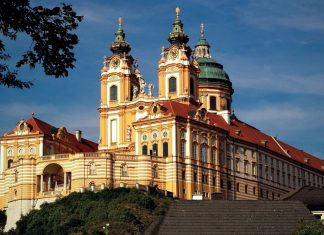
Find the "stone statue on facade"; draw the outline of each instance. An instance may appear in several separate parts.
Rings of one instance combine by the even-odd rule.
[[[138,87],[137,86],[133,86],[133,97],[132,98],[133,100],[137,98],[138,94]]]
[[[132,129],[130,125],[128,125],[126,131],[126,139],[127,141],[131,141],[131,139]]]
[[[140,87],[140,92],[141,94],[145,94],[145,91],[146,83],[142,76],[139,77]]]
[[[148,95],[151,96],[152,96],[154,87],[154,84],[150,83],[149,85],[148,83]]]

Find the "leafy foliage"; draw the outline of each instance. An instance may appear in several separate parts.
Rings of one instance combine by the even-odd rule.
[[[164,214],[171,200],[171,199],[155,194],[145,193],[135,189],[117,188],[118,189],[106,190],[96,193],[92,192],[78,193],[73,193],[51,204],[46,203],[42,205],[40,210],[33,210],[17,222],[17,228],[8,233],[18,235],[23,234],[27,235],[34,234],[40,234],[44,235],[49,234],[104,234],[103,226],[108,223],[110,224],[109,234],[135,234],[142,231],[154,220],[159,216]]]
[[[42,6],[31,7],[29,0],[21,0],[17,1],[7,0],[2,0],[0,3],[0,33],[11,40],[16,40],[18,33],[25,33],[32,39],[32,44],[29,49],[25,52],[17,62],[14,70],[10,69],[7,63],[11,56],[6,53],[4,42],[0,39],[0,85],[4,85],[10,87],[14,87],[22,89],[31,87],[33,83],[29,81],[22,81],[17,78],[19,68],[27,64],[31,68],[35,68],[36,64],[41,64],[46,75],[54,76],[57,78],[63,76],[68,76],[68,69],[73,68],[76,60],[74,57],[73,48],[78,42],[78,38],[76,34],[70,33],[78,27],[78,23],[82,21],[82,17],[77,15],[70,5],[62,4],[62,7],[46,8]]]
[[[315,222],[304,224],[303,224],[299,227],[295,233],[295,235],[324,235],[324,226],[322,222],[323,221],[315,221]]]

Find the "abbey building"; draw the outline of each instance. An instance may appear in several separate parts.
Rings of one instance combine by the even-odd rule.
[[[111,48],[111,54],[104,59],[104,65],[100,72],[100,102],[99,113],[100,131],[97,144],[82,138],[81,130],[72,135],[65,127],[57,128],[33,116],[26,120],[20,120],[12,132],[4,134],[0,139],[0,208],[7,210],[9,221],[7,229],[13,226],[20,216],[46,201],[51,201],[75,191],[91,190],[95,191],[113,187],[134,187],[140,185],[151,185],[173,193],[175,197],[190,200],[196,195],[202,195],[209,200],[214,193],[226,200],[273,200],[293,189],[306,185],[324,187],[324,161],[266,134],[236,118],[231,109],[233,89],[231,81],[223,66],[212,57],[209,44],[205,37],[203,24],[200,37],[193,49],[188,45],[189,38],[185,31],[177,7],[176,14],[168,40],[170,45],[162,50],[158,66],[157,87],[146,83],[139,70],[138,64],[131,55],[131,47],[126,41],[121,18]],[[153,89],[158,89],[157,96],[153,94]]]

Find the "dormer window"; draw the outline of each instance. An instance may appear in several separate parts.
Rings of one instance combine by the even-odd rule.
[[[21,123],[19,126],[19,130],[22,131],[24,130],[24,123]]]

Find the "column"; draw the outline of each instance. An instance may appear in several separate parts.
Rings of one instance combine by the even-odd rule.
[[[64,191],[66,191],[67,179],[67,172],[64,172]]]
[[[40,192],[43,192],[43,174],[41,174],[40,177]]]

